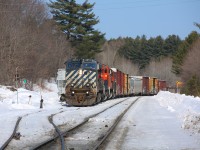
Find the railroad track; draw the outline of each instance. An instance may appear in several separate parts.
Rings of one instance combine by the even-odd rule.
[[[17,132],[19,125],[22,119],[23,118],[29,116],[29,115],[41,112],[42,111],[38,111],[36,112],[31,113],[27,114],[26,114],[17,118],[17,120],[15,124],[15,126],[11,135],[10,136],[0,148],[0,150],[4,150],[5,149],[6,150],[7,147],[9,150],[8,146],[9,148],[9,145],[13,139],[18,140],[19,140],[21,136],[20,132]]]
[[[15,125],[13,132],[7,141],[1,146],[0,150],[4,150],[6,148],[13,138],[17,139],[20,138],[20,133],[17,133],[17,129],[20,122],[22,118],[23,117],[18,117],[18,118]]]
[[[131,101],[127,103],[127,101],[131,99],[132,98],[126,98],[126,99],[115,104],[103,110],[84,119],[85,120],[81,123],[64,132],[61,132],[57,126],[53,123],[53,116],[50,116],[49,119],[50,123],[54,126],[57,133],[57,135],[48,140],[33,148],[33,150],[54,149],[63,149],[61,150],[70,149],[77,149],[98,149],[110,134],[119,122],[124,115],[129,109],[139,98],[133,101]],[[113,112],[112,111],[117,113],[110,123],[108,120],[100,119],[101,125],[100,127],[98,121],[92,121],[96,119],[97,119],[103,115],[102,118],[105,118],[109,116],[108,114]],[[95,126],[99,126],[99,130],[95,130],[99,133],[97,134],[93,132]],[[76,137],[81,137],[84,139],[80,143],[80,139],[76,140]],[[84,132],[87,132],[87,137],[84,136],[86,136]],[[120,112],[119,111],[118,113],[119,109],[121,109]],[[123,106],[123,108],[120,107]]]

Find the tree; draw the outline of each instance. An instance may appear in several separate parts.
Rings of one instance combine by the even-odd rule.
[[[185,57],[183,64],[181,68],[182,68],[182,72],[181,76],[182,80],[186,83],[185,87],[186,86],[185,90],[186,94],[194,95],[197,96],[197,95],[200,96],[200,66],[199,68],[200,60],[200,37],[196,42],[192,44],[191,49],[187,54]]]
[[[173,59],[172,72],[176,74],[176,75],[180,75],[182,71],[182,68],[181,67],[185,58],[185,57],[190,49],[191,49],[191,45],[199,38],[199,34],[195,31],[191,32],[185,40],[179,45],[178,49],[173,57]]]
[[[182,88],[182,93],[185,93],[187,95],[200,96],[200,78],[196,75],[194,75],[188,79],[185,83],[185,85],[183,89]]]
[[[163,50],[164,40],[161,36],[157,36],[154,41],[154,44],[153,57],[156,59],[160,58],[158,57],[164,54]]]
[[[76,45],[76,51],[75,56],[79,58],[94,58],[96,53],[98,53],[102,51],[101,49],[101,45],[105,42],[104,39],[103,35],[102,35],[98,32],[96,32],[92,35],[85,35],[80,43]]]
[[[63,63],[66,59],[69,52],[70,47],[62,33],[58,31],[54,24],[54,22],[47,17],[47,13],[45,5],[39,0],[1,0],[2,5],[0,5],[0,45],[0,84],[8,85],[12,85],[16,73],[19,73],[20,78],[25,78],[33,81],[33,82],[40,78],[45,78],[54,77],[58,67],[64,67]]]
[[[59,27],[66,35],[67,39],[71,42],[73,47],[75,47],[75,56],[80,57],[84,57],[93,58],[95,54],[101,51],[100,49],[102,44],[105,39],[104,38],[104,34],[94,29],[94,24],[95,26],[99,22],[98,18],[96,18],[94,13],[92,12],[94,4],[90,4],[87,0],[82,4],[77,4],[75,0],[58,0],[54,2],[50,1],[52,2],[49,5],[52,9],[53,18],[56,22]]]
[[[166,54],[166,56],[170,54],[171,55],[175,54],[176,50],[177,50],[179,45],[180,45],[181,41],[179,37],[180,36],[173,35],[169,35],[165,40],[163,48],[164,54],[165,56]]]
[[[195,22],[194,25],[198,27],[200,30],[200,24]]]

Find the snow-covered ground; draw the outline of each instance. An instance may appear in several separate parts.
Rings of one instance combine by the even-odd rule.
[[[18,117],[23,117],[20,123],[18,130],[21,135],[20,140],[13,140],[11,144],[12,146],[18,145],[19,149],[28,149],[36,144],[39,144],[43,140],[50,138],[54,133],[54,127],[49,123],[48,118],[49,116],[53,115],[53,122],[57,125],[67,124],[68,129],[69,128],[83,121],[85,117],[87,117],[108,107],[115,103],[123,100],[124,98],[109,101],[90,107],[70,107],[62,106],[59,100],[57,87],[55,83],[46,83],[46,89],[42,89],[37,86],[34,87],[34,91],[29,91],[21,88],[16,91],[11,91],[9,87],[0,86],[0,148],[10,136],[13,130]],[[152,118],[161,117],[161,113],[165,118],[163,117],[165,124],[170,124],[169,128],[176,129],[180,123],[180,128],[177,132],[177,137],[182,138],[187,134],[193,138],[186,138],[186,142],[190,141],[191,146],[187,146],[187,148],[194,148],[200,147],[200,143],[197,142],[197,146],[192,147],[193,143],[191,141],[195,142],[200,139],[200,97],[187,96],[163,91],[158,93],[156,96],[142,98],[140,105],[145,107],[134,106],[130,112],[137,114],[139,112],[146,112],[149,108],[149,113],[145,115],[150,115],[147,120],[151,123],[152,128],[157,132],[159,131],[159,125],[161,124],[151,121]],[[128,134],[129,138],[134,136],[135,138],[125,144],[122,148],[127,149],[132,149],[135,144],[139,146],[134,147],[138,149],[141,143],[141,148],[147,148],[148,146],[153,149],[159,149],[159,147],[155,146],[159,140],[154,143],[147,140],[148,135],[145,134],[145,129],[149,127],[144,124],[141,124],[141,128],[136,122],[138,116],[134,115],[125,115],[126,119],[130,119],[130,122],[124,121],[122,126],[130,126],[131,122],[133,127],[137,127],[138,129]],[[139,129],[142,132],[142,137],[144,141],[146,140],[147,147],[142,147],[143,143],[138,141],[141,140],[135,136]],[[41,97],[44,101],[43,108],[40,108],[40,103]],[[165,136],[165,141],[169,137],[169,142],[170,140],[169,136]],[[173,116],[172,120],[168,119]],[[172,133],[177,131],[171,130]],[[26,146],[22,146],[25,142]],[[157,110],[152,112],[150,110]],[[16,148],[17,147],[10,147],[16,149]],[[171,133],[164,133],[167,134]]]

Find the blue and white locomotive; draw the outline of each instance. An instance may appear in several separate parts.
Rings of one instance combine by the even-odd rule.
[[[64,83],[65,87],[65,93],[62,93],[61,97],[61,101],[66,101],[67,104],[75,106],[87,106],[92,105],[101,101],[103,95],[98,92],[103,90],[103,84],[99,78],[98,80],[98,75],[99,63],[92,59],[71,59],[65,62],[66,67],[66,71]]]

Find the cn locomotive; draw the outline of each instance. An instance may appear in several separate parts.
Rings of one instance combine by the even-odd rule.
[[[57,80],[60,96],[61,94],[60,100],[65,101],[68,105],[77,106],[90,106],[103,101],[117,97],[131,96],[138,95],[152,95],[156,94],[160,90],[166,90],[166,81],[159,80],[155,77],[133,76],[129,76],[128,74],[124,73],[116,68],[110,68],[108,65],[102,64],[93,59],[70,59],[65,62],[66,67],[64,70],[62,69],[59,70]]]

